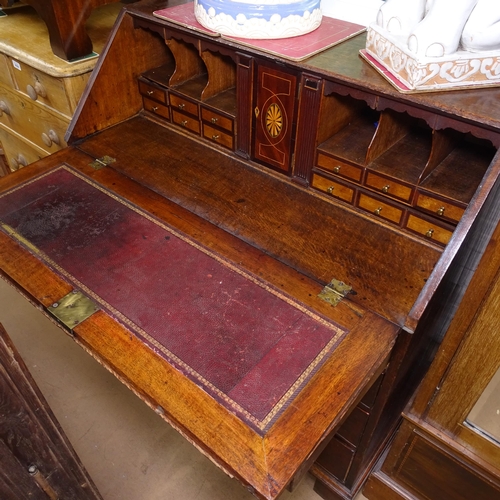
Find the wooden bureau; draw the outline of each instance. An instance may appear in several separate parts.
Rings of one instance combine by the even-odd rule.
[[[357,55],[365,42],[363,34],[298,63],[238,43],[180,26],[154,16],[153,11],[186,2],[156,0],[127,7],[119,17],[65,137],[70,146],[0,181],[0,268],[3,275],[45,312],[59,318],[60,305],[75,292],[91,302],[89,316],[75,323],[62,321],[73,338],[225,471],[239,480],[259,498],[274,499],[310,469],[317,479],[316,490],[326,498],[351,499],[359,491],[399,421],[400,412],[424,374],[464,294],[499,219],[497,149],[500,143],[500,91],[496,89],[401,96]],[[283,323],[293,330],[295,313],[304,325],[321,324],[297,329],[299,343],[276,349],[266,347]],[[236,289],[216,291],[227,279],[211,280],[224,268],[243,278]],[[326,327],[336,334],[311,359],[307,357]],[[233,384],[234,375],[247,361],[253,367]],[[217,271],[204,268],[207,255],[217,263]],[[181,245],[175,256],[163,245]]]
[[[0,40],[0,144],[8,171],[14,171],[65,147],[65,134],[78,102],[97,60],[96,56],[82,58],[78,61],[68,62],[56,56],[52,51],[44,22],[30,6],[20,6],[6,11],[7,15],[1,19],[2,36]],[[88,32],[93,41],[95,53],[101,52],[118,13],[124,4],[117,4],[97,8],[92,14],[88,22]]]

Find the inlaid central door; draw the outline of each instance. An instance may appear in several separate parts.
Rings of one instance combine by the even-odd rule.
[[[254,159],[286,172],[290,170],[293,151],[296,108],[296,76],[280,70],[259,65],[257,75],[257,91],[256,102],[254,110],[255,126]]]

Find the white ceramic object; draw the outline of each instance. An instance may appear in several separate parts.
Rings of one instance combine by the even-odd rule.
[[[285,38],[303,35],[312,31],[319,27],[321,23],[322,15],[320,6],[321,0],[262,0],[258,1],[242,0],[195,0],[195,16],[199,23],[209,29],[224,35],[242,38],[261,39],[270,39]]]

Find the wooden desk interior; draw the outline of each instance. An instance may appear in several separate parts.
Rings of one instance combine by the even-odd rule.
[[[70,330],[78,342],[229,474],[236,476],[260,498],[275,498],[313,465],[320,492],[327,498],[353,498],[395,426],[400,412],[428,365],[497,222],[499,119],[499,90],[487,90],[432,96],[400,96],[356,55],[364,37],[358,37],[300,63],[279,61],[228,40],[212,38],[162,21],[151,14],[165,3],[147,1],[127,8],[119,18],[67,134],[71,146],[1,181],[3,194],[64,165],[242,269],[346,331],[342,341],[274,423],[260,434],[148,346],[127,326],[102,309]],[[4,228],[0,235],[1,274],[44,310],[71,291],[75,286],[46,262],[22,238]],[[276,142],[258,115],[277,108],[290,120],[291,137]],[[264,79],[289,80],[296,93],[286,106],[274,93],[260,97]],[[335,307],[318,296],[331,281],[350,287],[337,292]]]

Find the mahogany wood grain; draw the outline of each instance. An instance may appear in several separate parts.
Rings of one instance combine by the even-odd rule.
[[[229,57],[225,57],[207,50],[201,52],[201,57],[203,60],[207,69],[208,75],[208,81],[206,86],[202,93],[201,98],[203,100],[207,100],[223,92],[236,87],[236,65]]]

